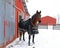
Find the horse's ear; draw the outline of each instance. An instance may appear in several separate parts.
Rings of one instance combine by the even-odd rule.
[[[40,12],[41,14],[41,11]]]
[[[38,10],[35,12],[38,13]]]

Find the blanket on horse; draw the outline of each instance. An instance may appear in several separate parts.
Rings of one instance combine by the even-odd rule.
[[[23,19],[20,20],[18,24],[18,27],[20,31],[25,32],[26,32],[27,30],[28,34],[33,35],[34,34],[38,34],[38,26],[34,26],[33,27],[31,18],[26,21],[23,21]]]

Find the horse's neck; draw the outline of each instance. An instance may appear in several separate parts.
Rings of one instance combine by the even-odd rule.
[[[28,23],[31,24],[32,26],[36,26],[36,23],[37,21],[30,18],[27,20],[26,21],[28,25]]]
[[[32,26],[36,26],[36,22],[32,20],[31,21]]]
[[[38,19],[34,19],[32,22],[34,26],[36,26],[37,20]]]

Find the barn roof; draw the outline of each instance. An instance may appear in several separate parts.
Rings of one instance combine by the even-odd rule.
[[[21,10],[22,10],[22,11],[25,15],[26,16],[30,16],[30,15],[27,8],[25,1],[26,0],[16,0],[15,4],[16,4],[17,7]]]

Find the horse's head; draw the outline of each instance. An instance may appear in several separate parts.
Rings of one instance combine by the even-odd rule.
[[[36,11],[36,12],[32,17],[32,19],[33,23],[32,21],[33,25],[39,25],[37,24],[41,23],[41,10],[40,12]]]

